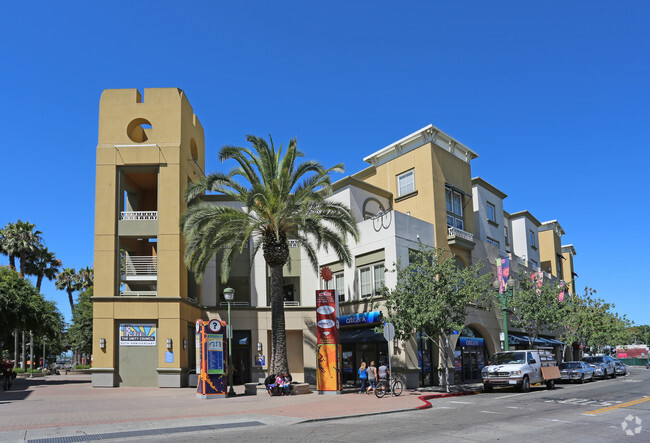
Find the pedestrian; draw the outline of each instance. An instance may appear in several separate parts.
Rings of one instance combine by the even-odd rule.
[[[362,393],[366,392],[366,387],[368,379],[366,364],[365,362],[361,362],[361,363],[360,367],[358,371],[359,377],[361,384],[361,386],[359,394],[364,394]]]
[[[280,395],[284,395],[284,391],[283,389],[284,383],[283,374],[281,373],[276,374],[275,385],[276,386]]]
[[[371,360],[370,364],[367,369],[368,379],[368,383],[369,385],[367,389],[367,394],[370,394],[376,388],[377,376],[377,369],[375,366],[375,362]]]
[[[380,361],[380,365],[378,369],[377,368],[378,376],[378,380],[387,380],[389,376],[389,372],[387,367],[385,361]]]
[[[3,357],[1,367],[3,378],[3,390],[9,390],[11,387],[13,379],[13,363],[7,359]]]

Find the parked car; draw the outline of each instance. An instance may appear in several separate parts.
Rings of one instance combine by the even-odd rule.
[[[595,369],[591,366],[583,361],[571,361],[559,364],[560,373],[563,381],[572,381],[584,384],[585,380],[594,381]]]
[[[603,379],[608,377],[615,378],[616,376],[616,371],[615,366],[614,359],[608,356],[604,355],[599,355],[595,356],[587,356],[582,358],[581,360],[593,366],[596,364],[601,364],[604,368],[604,372]]]
[[[627,373],[627,369],[625,363],[619,360],[615,360],[615,369],[616,375],[620,375],[625,376]]]

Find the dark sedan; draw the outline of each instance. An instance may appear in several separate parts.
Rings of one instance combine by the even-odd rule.
[[[624,363],[619,360],[615,360],[615,367],[616,375],[621,375],[623,376],[627,374],[627,369],[625,363]]]
[[[575,381],[573,382],[583,383],[587,380],[594,381],[594,368],[588,364],[582,361],[572,361],[570,362],[566,362],[559,364],[559,367],[562,381]]]

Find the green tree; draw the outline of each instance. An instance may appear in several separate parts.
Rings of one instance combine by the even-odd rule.
[[[74,304],[73,293],[82,289],[83,282],[81,278],[74,268],[64,268],[56,277],[56,281],[55,285],[58,290],[65,290],[68,296],[72,314],[75,308]]]
[[[81,290],[85,290],[92,287],[94,283],[94,267],[84,267],[78,272],[78,276],[80,283]]]
[[[93,323],[93,311],[91,298],[93,294],[93,288],[92,286],[78,295],[76,306],[73,316],[72,324],[68,330],[68,338],[73,348],[88,356],[92,351]]]
[[[430,248],[420,244],[420,249],[409,256],[410,263],[406,266],[396,264],[397,280],[395,288],[391,290],[384,287],[380,291],[380,295],[385,297],[386,320],[395,326],[396,336],[403,340],[407,340],[417,333],[422,332],[441,352],[445,361],[441,363],[440,372],[444,371],[443,383],[449,392],[449,368],[452,363],[452,354],[448,342],[448,336],[454,331],[461,330],[464,325],[468,303],[478,301],[489,288],[493,277],[488,274],[481,275],[480,264],[469,267],[458,267],[448,251]]]
[[[563,306],[559,299],[559,295],[562,290],[558,283],[548,281],[540,284],[536,273],[530,277],[521,271],[518,280],[518,286],[507,306],[513,314],[509,318],[509,322],[516,328],[523,330],[529,338],[529,345],[532,349],[534,341],[539,337],[541,330],[556,330],[562,325],[563,313]]]
[[[26,265],[26,273],[29,275],[33,275],[37,277],[36,288],[40,292],[41,285],[44,278],[51,281],[54,280],[58,273],[61,266],[61,261],[56,258],[55,254],[46,247],[41,247],[35,251],[31,258]]]
[[[15,269],[15,259],[19,257],[20,263],[20,275],[24,277],[26,273],[28,259],[40,249],[42,248],[41,237],[41,232],[36,230],[34,224],[19,220],[15,223],[8,223],[4,228],[0,230],[0,249],[2,253],[9,256],[10,266]]]
[[[351,262],[350,252],[346,242],[347,234],[358,240],[358,227],[348,208],[341,203],[327,200],[326,195],[331,192],[330,172],[343,172],[342,164],[326,169],[315,161],[296,162],[305,155],[297,149],[296,139],[291,140],[284,155],[281,147],[276,151],[272,141],[268,143],[260,137],[246,136],[253,149],[224,145],[219,154],[220,161],[235,160],[239,165],[227,174],[213,173],[188,187],[185,197],[189,203],[208,190],[224,194],[242,205],[242,209],[203,203],[190,205],[180,221],[186,242],[185,263],[200,281],[208,263],[217,253],[221,251],[221,282],[227,283],[233,258],[252,241],[254,254],[262,249],[263,256],[270,270],[270,284],[272,327],[272,353],[269,371],[275,373],[287,371],[286,336],[282,286],[283,267],[289,260],[289,239],[298,240],[315,270],[318,264],[316,252],[318,248],[333,249],[346,264]]]

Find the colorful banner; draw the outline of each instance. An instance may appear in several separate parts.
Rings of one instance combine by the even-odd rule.
[[[334,290],[316,290],[316,304],[317,344],[338,344],[337,299]]]
[[[207,334],[207,370],[208,374],[224,374],[224,338],[223,334]]]
[[[227,386],[227,370],[226,372],[227,360],[225,351],[227,351],[223,333],[217,333],[225,330],[225,322],[217,320],[205,321],[201,320],[197,320],[196,324],[197,346],[197,355],[200,356],[200,364],[197,368],[197,374],[199,374],[197,388],[197,397],[202,399],[215,398],[225,398]]]
[[[497,278],[499,282],[499,293],[504,293],[506,289],[506,285],[509,278],[510,270],[510,262],[509,258],[496,258],[497,272]]]
[[[119,335],[120,333],[119,342],[120,346],[156,346],[156,324],[139,324],[130,323],[126,324],[120,324],[119,329]]]
[[[330,391],[334,393],[342,390],[342,380],[339,362],[342,362],[341,349],[341,345],[327,344],[318,344],[317,349],[318,368],[317,375],[317,388],[319,392]]]

